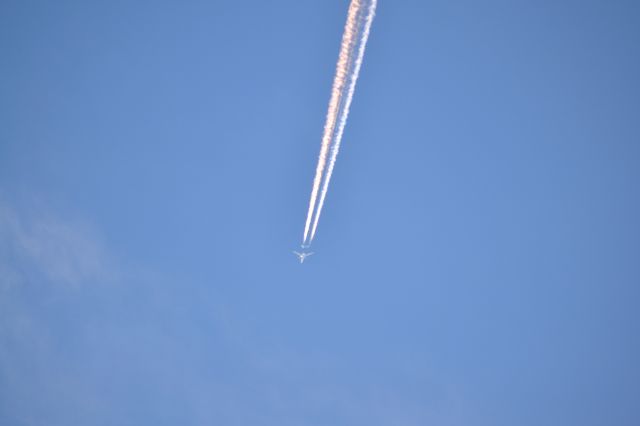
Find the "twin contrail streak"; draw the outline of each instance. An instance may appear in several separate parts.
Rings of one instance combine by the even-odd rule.
[[[361,66],[365,48],[371,25],[375,12],[377,0],[352,0],[349,9],[345,30],[343,36],[324,129],[319,157],[313,184],[304,233],[303,244],[309,245],[314,237],[339,149],[344,128],[348,115],[356,83]],[[327,166],[327,154],[331,155]],[[318,192],[321,196],[318,201]],[[312,231],[309,237],[310,226]]]

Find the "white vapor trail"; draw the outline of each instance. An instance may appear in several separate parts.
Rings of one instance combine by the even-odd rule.
[[[339,149],[360,68],[362,63],[365,48],[375,11],[377,0],[352,0],[349,8],[347,20],[343,36],[324,129],[319,157],[311,195],[304,233],[303,244],[310,244],[314,237]],[[313,218],[313,226],[309,238],[309,230]],[[330,159],[327,167],[327,155],[330,151]],[[322,185],[322,189],[318,203],[318,193]]]

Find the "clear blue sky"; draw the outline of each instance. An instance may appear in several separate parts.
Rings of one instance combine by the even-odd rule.
[[[301,266],[291,253],[300,242],[348,0],[215,1],[4,1],[0,6],[0,425],[303,425],[639,425],[640,419],[640,7],[635,1],[456,1],[380,0],[331,187],[313,247],[316,253]]]

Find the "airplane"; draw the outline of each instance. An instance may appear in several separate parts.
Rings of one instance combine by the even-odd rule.
[[[292,252],[297,255],[300,261],[300,263],[303,263],[306,257],[310,256],[315,253],[311,252],[307,253],[301,253],[294,251]]]

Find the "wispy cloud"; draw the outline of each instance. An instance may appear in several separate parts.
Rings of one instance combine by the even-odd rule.
[[[73,424],[94,425],[132,423],[154,424],[166,421],[198,425],[219,424],[285,425],[352,424],[464,424],[445,415],[454,410],[455,394],[416,370],[385,377],[373,369],[354,368],[355,359],[343,360],[336,352],[301,348],[289,341],[270,342],[255,319],[243,315],[242,302],[221,297],[209,285],[201,286],[156,268],[131,269],[121,265],[90,224],[58,213],[54,209],[11,205],[0,198],[0,278],[4,287],[0,291],[0,424]],[[445,414],[435,408],[445,406]]]
[[[46,208],[24,207],[19,208],[11,206],[0,198],[0,279],[4,288],[29,280],[41,279],[51,284],[68,287],[76,287],[100,279],[109,273],[107,255],[94,231],[88,225],[57,216]]]

